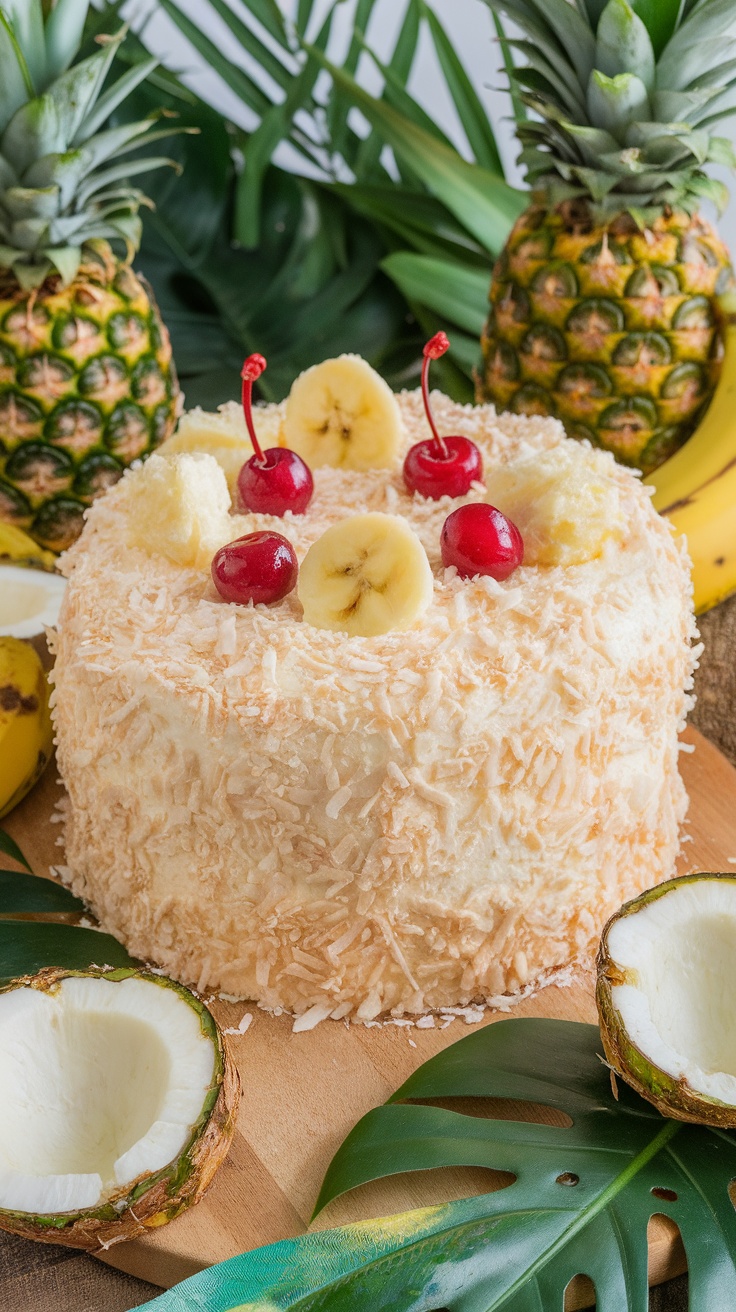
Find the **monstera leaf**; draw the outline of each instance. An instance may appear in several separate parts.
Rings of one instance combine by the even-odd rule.
[[[513,1173],[516,1181],[506,1188],[477,1197],[284,1241],[212,1267],[144,1306],[147,1312],[288,1312],[562,1312],[566,1286],[579,1273],[595,1283],[598,1312],[642,1312],[647,1306],[647,1221],[662,1212],[679,1225],[689,1262],[691,1312],[724,1312],[733,1306],[736,1283],[736,1219],[728,1188],[736,1173],[736,1137],[666,1119],[624,1086],[614,1094],[596,1028],[569,1021],[505,1020],[473,1033],[423,1065],[386,1104],[365,1116],[346,1139],[328,1170],[316,1210],[353,1187],[394,1173],[469,1164]],[[569,1127],[491,1119],[421,1103],[417,1100],[488,1097],[533,1102],[568,1113]]]
[[[47,966],[84,969],[91,965],[129,966],[137,964],[114,937],[74,923],[85,910],[84,904],[66,889],[50,880],[34,876],[24,855],[11,837],[0,828],[0,851],[26,869],[22,870],[0,870],[0,986],[21,975],[32,974]]]

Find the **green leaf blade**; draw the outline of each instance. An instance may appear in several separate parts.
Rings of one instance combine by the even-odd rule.
[[[483,167],[502,176],[503,166],[494,134],[484,107],[468,76],[456,50],[434,11],[425,2],[421,8],[428,23],[437,55],[450,93],[476,162]]]
[[[455,324],[479,338],[487,316],[490,270],[477,269],[422,255],[415,255],[410,252],[397,252],[383,259],[381,267],[396,283],[409,300],[418,300],[446,320],[448,324]]]
[[[15,871],[0,870],[0,916],[20,914],[44,914],[83,912],[85,908],[84,903],[63,886],[51,880]]]
[[[340,69],[318,55],[335,81],[353,100],[375,126],[379,127],[385,140],[436,197],[444,202],[452,214],[494,255],[501,250],[513,224],[526,206],[526,198],[497,175],[468,163],[455,151],[441,142],[389,105],[375,99]]]
[[[544,1020],[513,1020],[486,1026],[431,1059],[404,1084],[391,1102],[362,1118],[335,1159],[343,1158],[342,1188],[397,1172],[459,1163],[503,1164],[517,1177],[509,1187],[457,1202],[307,1235],[246,1254],[192,1278],[146,1306],[153,1312],[338,1312],[365,1307],[374,1312],[423,1312],[440,1307],[455,1312],[546,1312],[562,1307],[564,1290],[573,1275],[586,1274],[595,1282],[598,1312],[645,1312],[647,1305],[647,1227],[653,1213],[662,1212],[681,1226],[690,1265],[692,1307],[701,1312],[725,1309],[736,1279],[736,1219],[727,1186],[736,1173],[736,1135],[665,1119],[622,1085],[614,1099],[596,1027]],[[572,1127],[487,1119],[441,1108],[396,1102],[398,1098],[481,1094],[544,1102],[574,1110]],[[329,1173],[321,1202],[342,1192],[329,1186]]]
[[[0,852],[9,857],[24,867],[27,871],[31,872],[31,867],[15,840],[4,830],[0,828]]]
[[[71,969],[86,969],[91,965],[119,967],[138,964],[111,935],[69,924],[44,922],[0,920],[0,986],[19,976],[36,973],[47,966]]]
[[[682,7],[682,0],[631,0],[631,6],[644,23],[649,33],[656,57],[660,55],[676,30]]]

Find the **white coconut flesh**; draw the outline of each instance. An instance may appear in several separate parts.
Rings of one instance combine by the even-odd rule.
[[[92,1210],[145,1173],[153,1173],[179,1158],[203,1109],[214,1076],[215,1052],[212,1039],[202,1032],[198,1014],[174,989],[136,978],[114,982],[99,978],[68,977],[51,993],[23,986],[0,997],[0,1208],[51,1215]]]
[[[0,569],[0,635],[26,639],[42,634],[46,627],[52,627],[56,625],[67,581],[60,576],[30,568],[3,565]]]
[[[676,1079],[684,1078],[694,1092],[736,1106],[736,884],[732,880],[679,881],[670,891],[631,914],[620,917],[609,929],[607,943],[608,957],[627,976],[627,983],[612,987],[611,998],[627,1036],[653,1065]]]

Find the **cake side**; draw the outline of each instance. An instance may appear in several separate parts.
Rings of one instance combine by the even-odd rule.
[[[444,399],[435,403],[444,430],[466,433],[482,447],[490,499],[495,473],[551,452],[581,472],[593,465],[616,502],[621,525],[597,558],[574,566],[524,565],[503,584],[488,577],[462,581],[439,562],[439,530],[453,502],[428,502],[406,495],[399,472],[316,469],[314,499],[306,515],[277,521],[300,556],[336,520],[367,508],[405,516],[425,544],[434,574],[434,603],[414,629],[365,640],[304,624],[295,593],[274,607],[234,607],[220,601],[205,570],[184,569],[125,544],[125,480],[92,509],[83,537],[66,559],[70,581],[58,636],[56,714],[60,767],[71,797],[66,851],[74,888],[136,955],[153,960],[181,979],[293,1010],[360,1017],[460,1004],[509,992],[589,951],[605,919],[625,898],[672,873],[687,800],[677,770],[677,734],[685,719],[695,656],[688,561],[636,478],[605,455],[567,441],[555,421],[496,416],[490,408],[456,407]],[[424,434],[419,397],[401,397],[407,444]],[[226,528],[232,537],[273,522],[266,516],[234,516]]]

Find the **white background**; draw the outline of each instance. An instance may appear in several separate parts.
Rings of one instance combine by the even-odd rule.
[[[522,184],[515,162],[516,149],[510,117],[510,103],[503,89],[505,80],[490,11],[483,0],[428,0],[452,39],[492,121],[510,182]],[[192,88],[247,129],[254,124],[242,104],[203,63],[162,12],[156,6],[147,25],[146,40],[151,49],[180,72]],[[415,96],[467,156],[467,143],[437,67],[430,41],[424,32],[410,88]],[[406,8],[406,0],[378,0],[367,36],[379,55],[390,49]],[[240,52],[230,33],[203,0],[178,0],[182,8],[231,59],[236,60]],[[723,236],[732,248],[736,247],[736,201],[732,201],[719,224]],[[380,87],[380,79],[370,61],[364,58],[359,68],[360,80],[373,92]],[[345,40],[351,28],[355,0],[343,0],[339,10],[341,32]],[[136,15],[152,12],[146,0],[133,0],[127,11],[137,28]],[[289,150],[282,148],[275,159],[287,168],[294,162]],[[294,14],[296,0],[278,0],[286,15]],[[320,0],[316,23],[329,7],[329,0]],[[720,130],[734,136],[736,118]],[[715,171],[727,183],[733,181],[725,171]],[[236,10],[241,0],[229,0]]]

